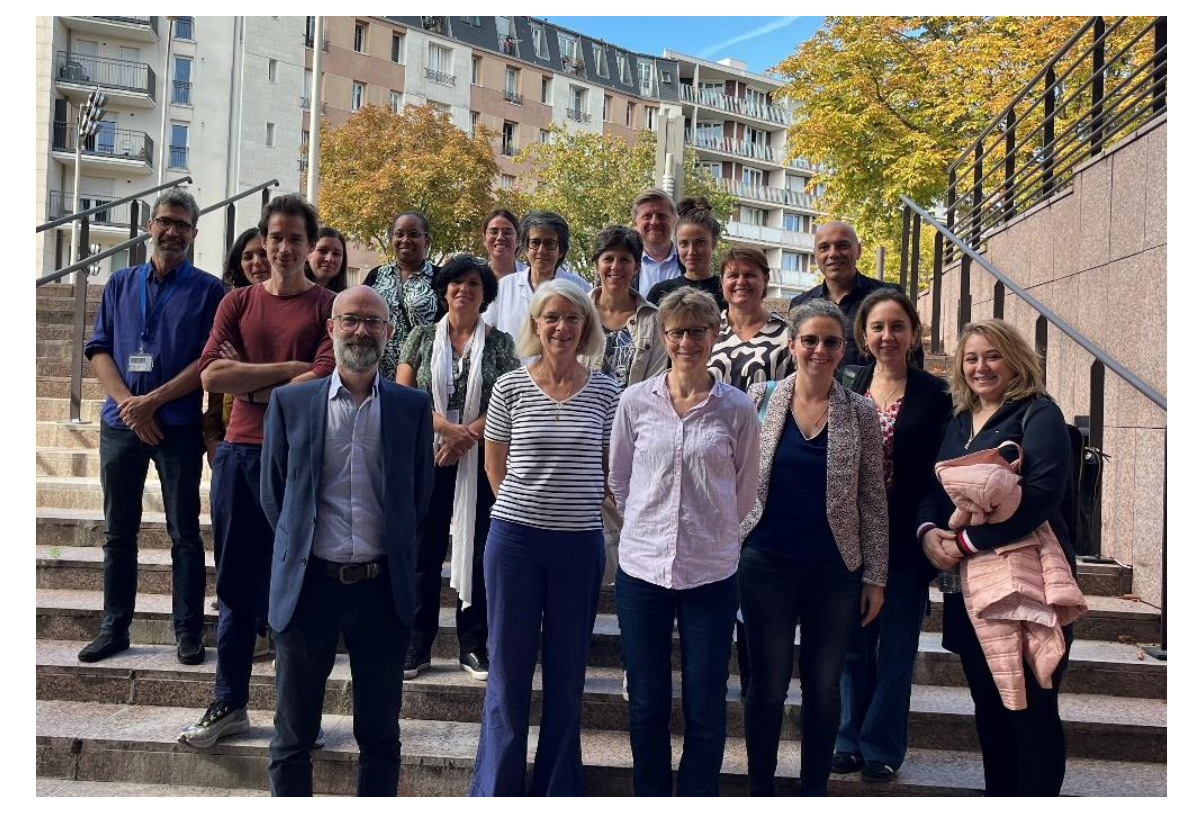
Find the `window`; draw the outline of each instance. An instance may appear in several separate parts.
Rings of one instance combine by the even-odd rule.
[[[747,88],[745,94],[746,101],[752,105],[757,106],[764,106],[767,102],[766,95],[752,88]]]
[[[480,112],[470,110],[470,131],[471,135],[475,134],[480,124]]]
[[[623,54],[619,52],[617,55],[617,59],[620,82],[625,85],[632,86],[632,77],[628,58]]]
[[[548,129],[542,129],[539,134],[539,142],[544,145],[551,144],[552,140],[552,132]]]
[[[668,70],[660,70],[660,81],[664,84],[670,84],[673,82],[673,78],[672,73]]]
[[[474,27],[481,27],[481,16],[464,16],[460,18],[464,22]]]
[[[574,85],[570,85],[570,109],[577,114],[584,114],[586,110],[587,89],[581,88]]]
[[[476,55],[472,57],[471,70],[471,84],[481,86],[482,64],[482,58]]]
[[[657,124],[658,108],[651,106],[645,106],[645,114],[646,122],[645,127],[649,130],[655,131]]]
[[[192,58],[176,56],[174,62],[173,96],[172,103],[181,105],[192,106],[192,84],[191,80],[192,64]]]
[[[788,213],[784,215],[784,229],[793,232],[807,232],[804,228],[804,217],[799,214]]]
[[[533,45],[536,55],[541,58],[546,59],[550,59],[549,49],[547,43],[546,34],[541,26],[531,22],[530,26]]]
[[[808,270],[807,255],[784,250],[782,253],[782,269],[790,271],[802,272]]]
[[[392,113],[399,113],[402,108],[402,96],[401,92],[395,91],[390,91],[389,102]]]
[[[271,57],[268,62],[268,78],[270,83],[274,84],[277,82],[278,66],[278,61]]]
[[[509,121],[504,121],[502,135],[502,153],[506,156],[514,156],[517,151],[516,147],[517,137],[517,123]]]
[[[313,45],[315,33],[315,16],[306,16],[305,46],[310,49]]]
[[[174,35],[175,39],[191,41],[194,40],[194,18],[191,16],[178,16],[175,21]]]
[[[275,124],[267,121],[266,126],[265,144],[269,147],[275,147]]]
[[[652,83],[653,81],[653,63],[640,59],[638,63],[639,88],[642,95],[647,96],[653,96],[653,91]]]
[[[391,58],[392,62],[399,63],[401,62],[402,52],[402,35],[393,32],[392,36],[391,51]]]
[[[365,83],[353,82],[352,86],[351,107],[351,112],[358,112],[365,103],[365,91],[366,87]]]
[[[513,186],[516,177],[506,174],[502,174],[500,177],[500,187],[505,190],[510,190]]]
[[[562,59],[566,57],[571,61],[576,61],[578,54],[578,49],[577,40],[570,35],[558,31],[557,35],[561,51]]]
[[[452,50],[435,43],[429,43],[427,75],[429,79],[439,83],[452,85],[455,80],[452,68]]]
[[[175,123],[171,127],[171,138],[169,154],[169,169],[188,169],[188,125]]]
[[[552,79],[546,76],[542,78],[541,87],[541,101],[545,104],[552,105]]]
[[[608,68],[608,62],[606,56],[604,45],[595,43],[592,46],[595,66],[595,70],[598,76],[609,77]]]
[[[308,110],[311,105],[312,83],[312,73],[311,69],[305,69],[304,72],[302,101],[302,108]]]
[[[506,70],[504,90],[509,99],[512,97],[517,98],[519,89],[519,77],[520,73],[519,69],[508,66]]]
[[[744,184],[758,186],[763,185],[763,171],[747,167],[742,167],[742,180]]]
[[[740,219],[741,223],[750,225],[765,226],[767,222],[767,211],[755,208],[744,206],[740,206]]]
[[[703,162],[701,163],[697,163],[699,167],[701,167],[708,171],[709,174],[718,179],[723,179],[723,167],[722,163],[716,162]]]
[[[606,94],[603,99],[603,105],[602,118],[604,122],[612,122],[612,110],[613,96]]]
[[[792,191],[801,192],[805,191],[806,185],[806,179],[800,176],[794,175],[788,173],[786,179],[786,189]]]
[[[361,21],[355,21],[353,48],[355,52],[362,53],[366,53],[366,47],[368,24]]]
[[[626,119],[625,123],[627,128],[634,127],[634,118],[635,102],[627,102],[626,109]]]

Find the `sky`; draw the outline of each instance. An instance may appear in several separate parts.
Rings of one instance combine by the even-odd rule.
[[[553,16],[547,19],[557,24],[635,51],[661,55],[665,48],[715,61],[728,57],[734,57],[747,62],[751,71],[761,73],[776,65],[793,52],[800,42],[810,37],[822,23],[821,17],[587,17]]]

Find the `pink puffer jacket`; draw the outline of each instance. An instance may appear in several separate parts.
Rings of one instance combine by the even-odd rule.
[[[1081,616],[1088,608],[1054,532],[1046,521],[1030,535],[1017,542],[972,555],[961,562],[960,571],[965,605],[1006,709],[1021,710],[1027,706],[1022,662],[1028,664],[1042,688],[1051,689],[1053,674],[1067,648],[1061,628]],[[1017,474],[1022,458],[1011,464],[1000,455],[997,448],[938,463],[935,472],[958,508],[950,520],[953,530],[973,523],[956,520],[998,522],[1011,516],[1021,501],[1021,485]]]

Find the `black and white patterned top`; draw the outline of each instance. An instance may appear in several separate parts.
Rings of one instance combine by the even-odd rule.
[[[432,287],[434,266],[426,260],[422,269],[403,280],[398,265],[386,264],[373,269],[363,282],[373,288],[387,301],[390,313],[389,320],[394,328],[394,332],[383,353],[379,366],[381,375],[394,381],[399,362],[402,346],[413,328],[420,325],[433,324],[445,312]]]
[[[617,330],[611,330],[603,326],[605,337],[605,351],[602,363],[602,372],[612,378],[623,388],[628,385],[629,374],[637,351],[635,342],[628,324]]]
[[[502,375],[496,383],[487,411],[485,437],[489,440],[509,444],[507,471],[491,512],[491,517],[543,529],[577,531],[602,530],[601,504],[605,496],[604,453],[609,444],[620,389],[612,379],[593,370],[583,388],[563,402],[554,401],[536,383],[526,367]]]
[[[722,314],[722,331],[714,347],[708,366],[715,376],[723,382],[745,391],[753,384],[771,380],[780,380],[790,372],[789,326],[785,318],[773,311],[767,321],[754,337],[747,341],[742,341],[733,331],[725,310]]]

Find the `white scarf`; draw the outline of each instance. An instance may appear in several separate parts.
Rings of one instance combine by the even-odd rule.
[[[451,525],[452,549],[450,586],[456,590],[464,609],[472,605],[472,572],[476,508],[478,451],[479,440],[458,461]],[[446,418],[450,395],[453,390],[454,351],[449,335],[449,321],[447,316],[437,322],[431,362],[432,396],[435,410]],[[460,422],[467,425],[480,415],[482,388],[482,358],[486,333],[486,323],[479,317],[468,345],[470,361],[465,402]]]

